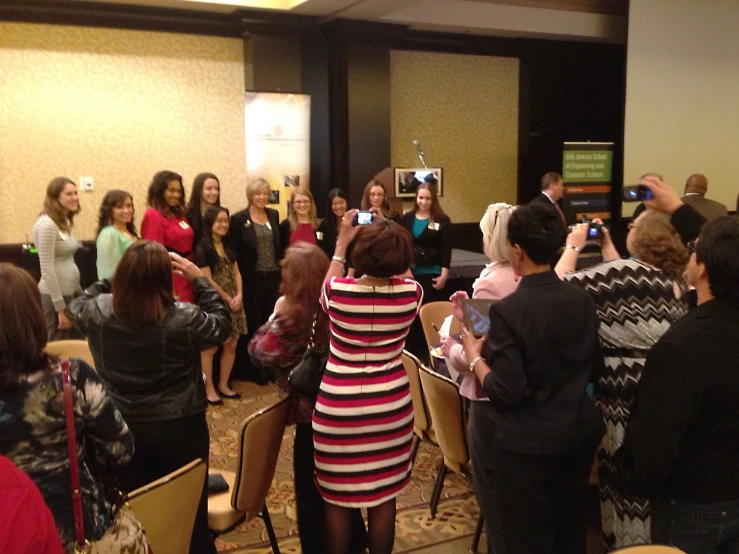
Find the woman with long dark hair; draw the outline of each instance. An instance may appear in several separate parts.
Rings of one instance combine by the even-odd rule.
[[[63,388],[60,360],[43,353],[47,343],[47,329],[39,291],[31,276],[22,269],[6,264],[0,264],[0,313],[3,319],[0,328],[0,454],[8,457],[36,483],[53,515],[63,544],[70,549],[75,539]],[[89,540],[100,540],[112,521],[112,511],[104,490],[95,477],[96,461],[109,467],[128,463],[133,453],[133,437],[97,372],[82,360],[70,359],[70,376],[74,409],[74,419],[85,531]]]
[[[446,285],[451,262],[452,240],[452,232],[451,221],[440,206],[434,182],[423,182],[417,188],[413,209],[402,216],[401,223],[413,236],[413,262],[411,269],[414,278],[424,289],[424,302],[444,301],[450,297]],[[420,320],[415,320],[408,338],[408,349],[423,361],[429,360],[429,353]]]
[[[146,211],[142,222],[141,231],[142,238],[160,243],[169,251],[173,252],[186,259],[191,259],[194,242],[194,233],[185,216],[185,192],[181,176],[174,172],[166,170],[155,174],[149,187],[147,202],[149,207]],[[192,287],[188,281],[178,275],[174,275],[174,292],[178,299],[184,302],[194,302],[194,296]]]
[[[213,173],[199,173],[193,181],[190,198],[186,210],[186,217],[193,230],[194,236],[193,244],[197,246],[203,237],[203,217],[208,208],[212,206],[220,206],[220,183],[218,178]]]
[[[230,389],[228,384],[235,358],[238,339],[247,333],[247,325],[243,307],[243,295],[242,280],[236,260],[236,256],[231,247],[228,235],[229,225],[229,210],[220,206],[210,206],[203,216],[203,237],[195,250],[195,262],[231,309],[232,329],[230,337],[222,346],[220,362],[219,384],[216,390],[213,381],[213,361],[218,348],[216,347],[201,352],[201,363],[203,372],[206,378],[206,392],[209,404],[218,405],[223,403],[219,396],[230,399],[238,399],[242,395]]]
[[[157,479],[198,458],[208,463],[209,433],[205,417],[207,403],[200,362],[200,352],[226,342],[232,330],[229,310],[217,292],[194,264],[153,241],[140,240],[126,250],[113,277],[112,288],[108,281],[100,281],[89,288],[69,306],[69,315],[87,336],[97,371],[110,388],[112,397],[136,439],[135,453],[130,465],[118,474],[123,490],[132,490]],[[204,485],[195,521],[190,548],[190,554],[214,553],[215,549],[207,528],[207,489]],[[198,305],[176,301],[173,292],[173,273],[192,284]]]
[[[38,284],[47,325],[47,339],[51,341],[78,338],[78,334],[72,327],[64,311],[67,304],[81,291],[79,270],[74,261],[74,254],[80,246],[73,233],[74,217],[80,212],[77,185],[66,177],[56,177],[49,182],[42,210],[33,228],[33,238],[39,257],[41,278]]]
[[[111,277],[125,251],[138,237],[134,221],[133,195],[121,190],[111,190],[106,193],[101,204],[99,211],[96,245],[97,258],[96,262],[98,279],[103,279]]]
[[[342,217],[348,207],[348,201],[346,193],[342,189],[334,188],[328,191],[326,215],[319,225],[316,234],[320,248],[326,253],[329,258],[333,256],[338,236],[338,231]]]

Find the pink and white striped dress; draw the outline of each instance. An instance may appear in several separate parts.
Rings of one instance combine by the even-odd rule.
[[[411,469],[410,451],[413,434],[413,410],[407,376],[400,358],[410,326],[420,308],[423,294],[420,285],[412,280],[392,279],[388,285],[379,287],[360,285],[352,278],[335,278],[324,285],[321,302],[330,319],[330,350],[328,362],[315,406],[313,422],[317,486],[325,500],[336,505],[348,507],[374,507],[397,496],[409,482]]]

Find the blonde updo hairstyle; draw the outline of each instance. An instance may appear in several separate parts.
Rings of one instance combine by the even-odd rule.
[[[496,203],[488,206],[487,209],[480,222],[480,228],[483,234],[483,249],[485,254],[493,261],[504,263],[509,262],[507,248],[508,223],[512,213],[517,207],[506,203]]]

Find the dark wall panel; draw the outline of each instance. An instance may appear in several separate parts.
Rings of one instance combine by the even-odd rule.
[[[358,206],[365,186],[372,177],[390,164],[391,153],[390,146],[390,47],[381,43],[359,42],[348,42],[347,47],[347,73],[348,127],[347,141],[348,149],[348,188],[351,206]]]

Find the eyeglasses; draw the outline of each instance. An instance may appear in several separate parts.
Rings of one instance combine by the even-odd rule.
[[[310,204],[310,200],[296,200],[292,202],[295,205],[306,205]]]
[[[696,248],[697,244],[697,239],[695,240],[689,241],[686,245],[687,248],[690,254],[695,253],[697,252]]]

